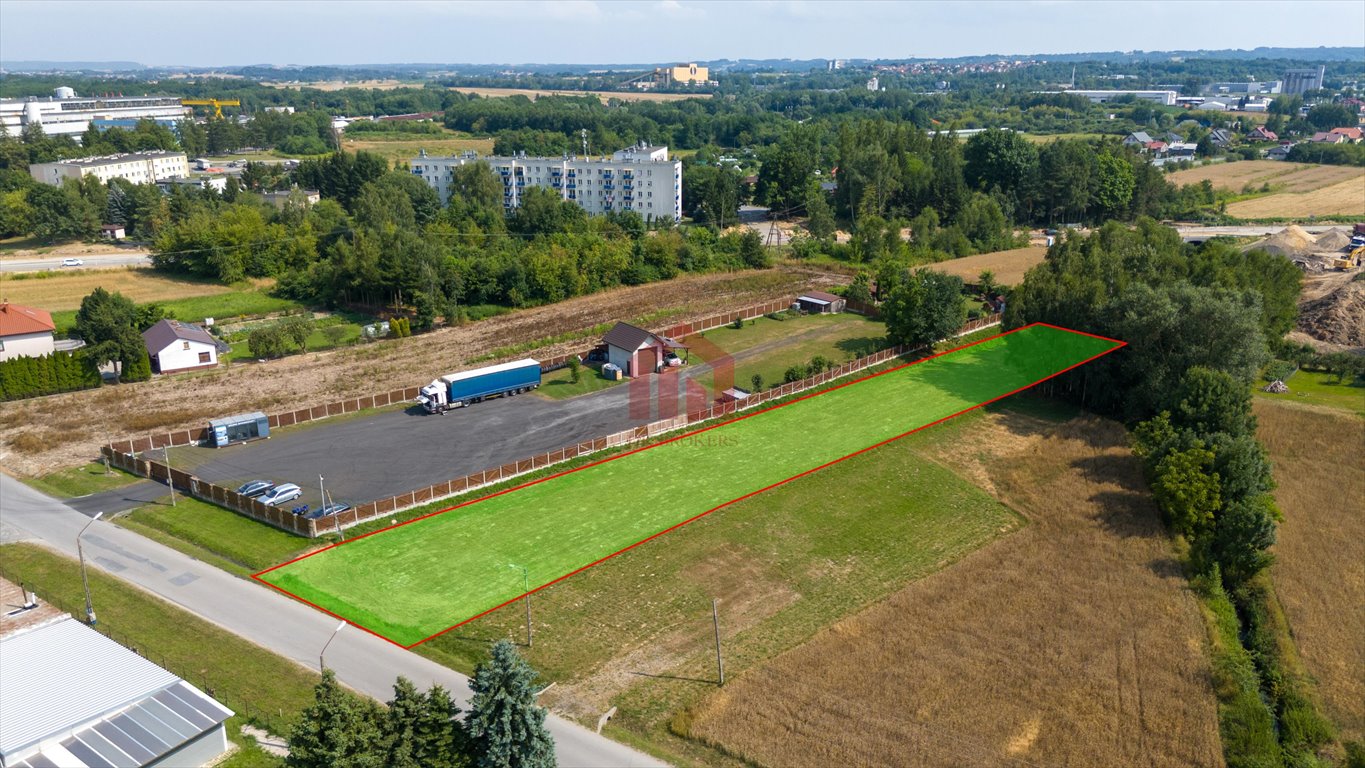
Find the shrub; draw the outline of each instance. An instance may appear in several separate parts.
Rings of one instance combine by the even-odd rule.
[[[581,364],[577,357],[570,357],[568,361],[568,368],[570,372],[570,382],[573,384],[578,384],[581,379]]]
[[[764,381],[762,375],[755,373],[750,380],[753,392],[759,392],[763,390]]]
[[[280,328],[272,325],[255,329],[248,335],[248,346],[251,356],[262,359],[270,359],[282,356],[286,349],[286,339]]]

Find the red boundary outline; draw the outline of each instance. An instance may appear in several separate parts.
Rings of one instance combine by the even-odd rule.
[[[1023,391],[1127,346],[1127,342],[1041,322],[1035,322],[1027,325],[853,380],[700,429],[595,461],[382,528],[353,538],[326,546],[253,574],[251,578],[281,593],[404,649],[411,649],[628,551],[726,507],[792,481]],[[1115,346],[1024,386],[797,474],[709,509],[590,563],[411,644],[405,645],[263,579],[263,575],[334,548],[403,526],[630,455],[690,437],[870,379],[887,374],[1033,327],[1040,326],[1110,342]]]

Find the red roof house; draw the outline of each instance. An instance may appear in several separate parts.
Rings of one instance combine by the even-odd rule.
[[[52,353],[54,349],[53,334],[56,328],[48,311],[0,301],[0,361],[21,357],[36,357]]]

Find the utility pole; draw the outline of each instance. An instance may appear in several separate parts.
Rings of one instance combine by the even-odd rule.
[[[716,657],[717,661],[718,685],[723,686],[725,681],[724,674],[724,670],[721,646],[721,639],[718,618],[718,600],[713,597],[712,603],[714,632],[715,632]]]
[[[529,584],[529,571],[525,567],[513,564],[508,564],[511,568],[522,571],[524,579],[524,599],[526,611],[526,620],[527,648],[533,647],[533,638],[531,608]]]
[[[162,449],[167,471],[167,483],[170,490],[171,504],[174,508],[176,505],[176,497],[175,490],[171,473],[171,463],[169,455],[169,445]]]
[[[320,473],[319,478],[320,501],[319,503],[320,507],[326,507],[326,498],[324,486],[324,478]]]
[[[84,559],[81,539],[87,528],[104,515],[102,511],[96,513],[86,525],[82,528],[77,537],[78,555],[84,591],[87,623],[92,626],[96,624],[97,620],[95,612],[93,608],[86,567]]]
[[[348,624],[344,619],[337,627],[321,649],[319,657],[320,667],[320,672],[325,672],[325,663],[324,659],[326,649],[335,638],[340,631]]]

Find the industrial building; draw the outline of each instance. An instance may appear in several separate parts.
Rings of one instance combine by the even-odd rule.
[[[9,768],[125,766],[158,766],[176,768],[210,765],[220,761],[229,748],[225,723],[234,713],[181,678],[51,606],[39,602],[32,594],[5,580],[0,580],[7,611],[0,621],[0,764]]]
[[[450,199],[453,168],[482,161],[501,177],[504,187],[504,207],[509,211],[519,207],[524,190],[529,187],[540,187],[552,190],[562,198],[576,203],[591,215],[632,210],[647,220],[680,220],[682,215],[681,194],[682,169],[680,160],[669,160],[667,147],[640,145],[617,151],[611,157],[558,157],[498,156],[481,157],[472,152],[446,157],[430,157],[424,153],[410,161],[410,170],[434,188],[444,204]]]
[[[79,180],[87,176],[94,176],[103,184],[114,178],[122,178],[136,184],[155,183],[189,175],[187,154],[167,151],[143,152],[71,159],[48,163],[37,163],[29,166],[30,173],[35,180],[59,187],[65,179]]]
[[[113,126],[130,127],[143,118],[171,126],[180,120],[191,116],[191,108],[182,105],[180,98],[171,96],[126,96],[78,97],[70,87],[55,88],[53,97],[41,98],[35,97],[0,99],[0,122],[9,136],[19,136],[28,125],[38,125],[49,136],[68,136],[79,142],[82,135],[92,125],[101,129]]]
[[[1326,67],[1321,65],[1316,68],[1287,69],[1282,76],[1282,93],[1289,95],[1300,95],[1308,91],[1322,88]]]
[[[1064,93],[1081,96],[1094,103],[1105,103],[1123,97],[1132,97],[1138,100],[1149,101],[1166,106],[1176,106],[1177,93],[1172,90],[1068,90],[1066,91],[1049,91],[1043,93]]]
[[[1269,94],[1277,94],[1281,92],[1282,82],[1277,80],[1262,82],[1255,81],[1235,82],[1218,82],[1209,84],[1200,89],[1203,94],[1213,96],[1223,95],[1250,96]]]

